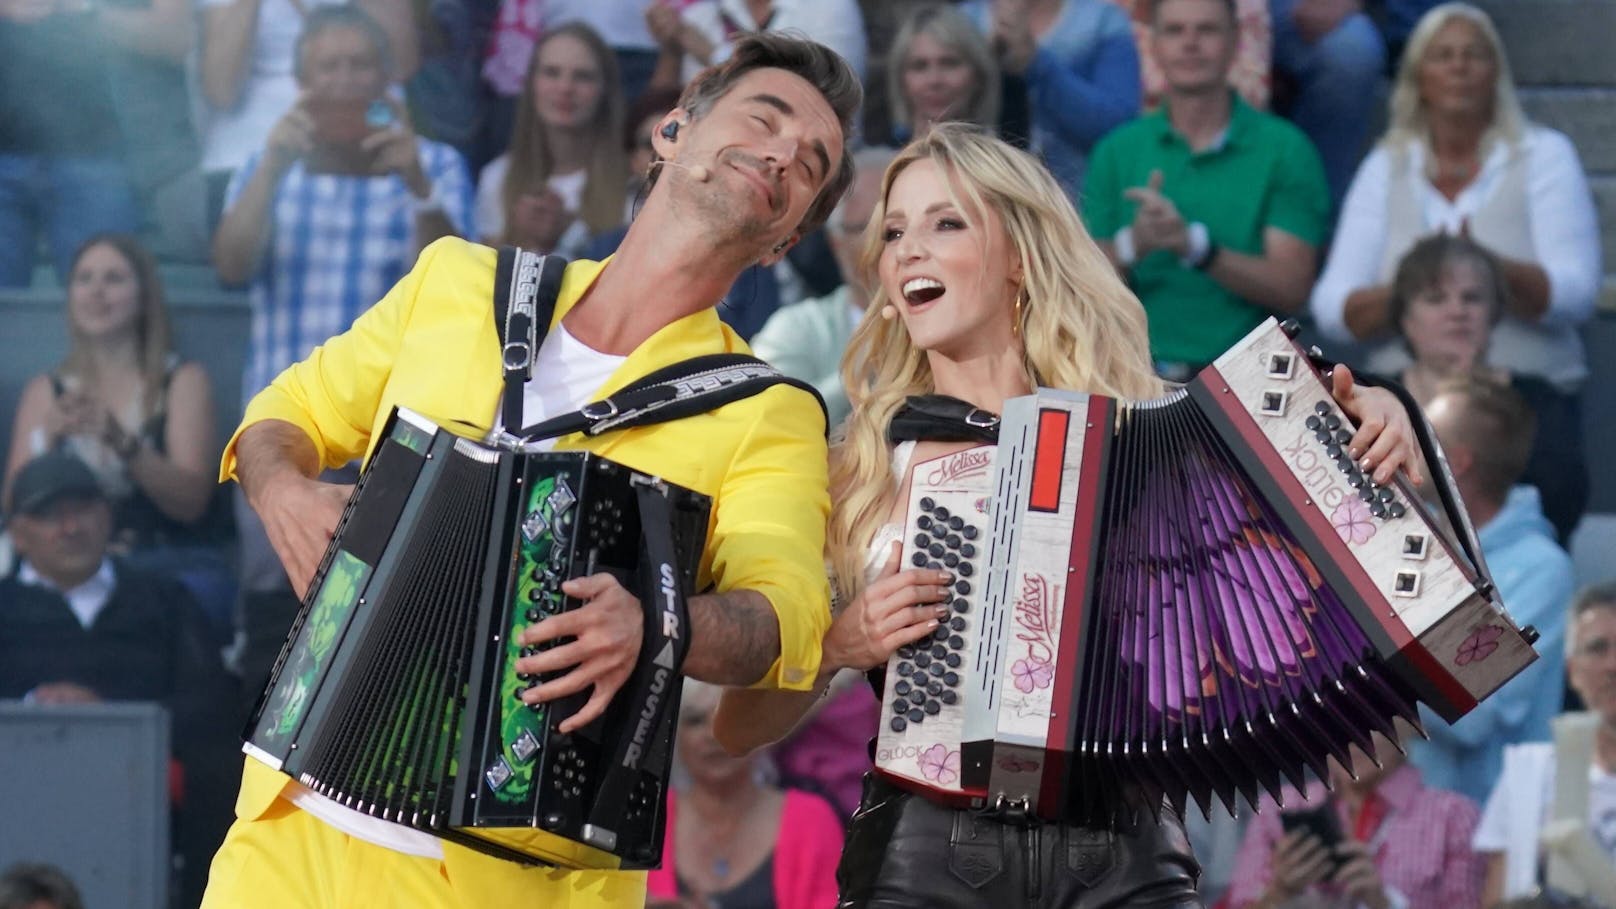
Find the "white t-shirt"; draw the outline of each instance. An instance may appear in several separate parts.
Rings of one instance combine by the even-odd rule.
[[[509,155],[505,154],[486,165],[479,175],[474,206],[474,217],[477,237],[488,240],[499,237],[504,230],[503,190],[509,167]],[[573,173],[552,175],[546,182],[559,196],[567,210],[575,214],[580,210],[587,177],[587,171],[578,171]],[[576,257],[589,238],[588,226],[575,217],[558,242],[555,252],[570,258]]]
[[[204,171],[235,170],[242,166],[251,153],[262,148],[273,126],[295,104],[299,91],[294,75],[294,57],[297,38],[303,28],[303,14],[291,0],[261,0],[258,12],[255,38],[249,51],[250,57],[237,103],[229,109],[209,111],[204,137],[202,166]],[[349,0],[304,0],[304,7],[341,4]],[[235,0],[200,0],[205,9],[229,5]]]
[[[1531,743],[1506,747],[1503,758],[1503,768],[1484,809],[1473,838],[1473,848],[1479,852],[1500,852],[1505,854],[1504,900],[1530,896],[1536,890],[1540,860],[1539,833],[1552,812],[1555,766],[1553,743]],[[1616,777],[1595,765],[1589,768],[1589,834],[1616,861]]]
[[[577,409],[592,399],[626,358],[598,352],[579,341],[562,326],[558,325],[544,339],[535,360],[532,380],[524,388],[524,425],[530,425]],[[406,826],[376,818],[346,807],[295,782],[287,790],[286,798],[298,807],[347,835],[408,855],[437,859],[442,859],[441,843],[436,837]],[[551,439],[537,446],[546,450],[554,445]]]

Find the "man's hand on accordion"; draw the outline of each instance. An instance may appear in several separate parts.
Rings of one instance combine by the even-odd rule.
[[[515,665],[518,672],[541,676],[570,670],[522,694],[528,704],[553,701],[594,687],[584,707],[559,725],[560,732],[569,733],[583,727],[603,714],[611,699],[630,677],[642,646],[645,620],[640,602],[612,574],[600,573],[563,582],[562,592],[584,602],[582,606],[547,618],[524,629],[519,643],[529,647],[569,639],[537,654],[519,659]]]
[[[1383,485],[1391,481],[1399,468],[1403,470],[1415,486],[1423,485],[1425,467],[1410,417],[1400,401],[1386,389],[1357,385],[1348,366],[1336,365],[1330,374],[1332,395],[1343,410],[1359,427],[1348,444],[1349,456],[1359,462],[1364,470],[1371,471],[1374,482]]]
[[[287,471],[281,480],[266,488],[264,495],[252,504],[263,522],[267,536],[281,561],[297,596],[303,598],[329,546],[354,487],[350,484],[334,484],[311,479]]]
[[[878,578],[858,595],[851,604],[836,617],[824,640],[824,659],[831,667],[867,670],[883,663],[900,647],[929,635],[949,613],[946,604],[952,594],[947,586],[954,578],[946,571],[919,568],[900,571],[901,543],[894,542],[890,556]]]

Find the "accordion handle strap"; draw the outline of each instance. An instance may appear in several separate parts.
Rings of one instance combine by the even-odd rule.
[[[731,353],[706,355],[686,359],[650,373],[605,398],[585,405],[579,410],[526,427],[514,434],[528,442],[581,432],[592,437],[610,431],[660,423],[702,413],[757,394],[777,384],[787,384],[812,394],[829,423],[823,398],[812,385],[783,374],[757,357]]]
[[[678,713],[682,683],[680,672],[690,646],[690,621],[674,539],[672,508],[664,487],[658,481],[635,479],[641,526],[642,565],[639,595],[646,623],[640,654],[630,678],[617,697],[628,697],[628,709],[622,713],[626,726],[608,739],[612,742],[594,804],[590,808],[590,825],[609,830],[616,825],[643,772],[654,774],[668,763],[662,757],[673,742],[672,725]]]
[[[548,333],[557,303],[562,278],[567,262],[560,256],[540,255],[514,247],[503,247],[498,251],[493,299],[495,323],[500,342],[504,385],[501,401],[501,424],[508,430],[521,425],[525,383],[530,379],[540,343]]]
[[[1494,596],[1491,574],[1487,569],[1476,531],[1456,492],[1457,487],[1445,457],[1432,429],[1418,403],[1402,385],[1384,377],[1365,372],[1354,372],[1355,379],[1367,386],[1383,388],[1393,394],[1406,410],[1441,504],[1461,548],[1471,564],[1487,585],[1489,599]],[[1314,367],[1327,374],[1339,364],[1311,351],[1309,358]]]

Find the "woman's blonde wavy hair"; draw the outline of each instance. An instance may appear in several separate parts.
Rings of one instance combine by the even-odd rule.
[[[1018,328],[1023,368],[1031,384],[1133,399],[1157,397],[1164,387],[1152,371],[1144,309],[1087,232],[1068,197],[1044,166],[1030,155],[965,123],[942,123],[904,148],[884,173],[880,200],[866,228],[861,266],[872,292],[865,317],[851,338],[841,369],[853,410],[831,447],[830,478],[834,505],[826,548],[838,603],[849,603],[864,586],[867,550],[877,529],[887,520],[897,496],[885,429],[905,398],[934,391],[927,352],[914,346],[901,320],[880,318],[879,311],[891,301],[877,276],[888,197],[896,177],[915,161],[933,160],[949,175],[955,203],[964,213],[995,211],[1021,264],[1024,278]]]
[[[1419,94],[1419,70],[1429,45],[1438,32],[1454,20],[1463,20],[1475,26],[1491,48],[1496,67],[1492,120],[1481,141],[1480,154],[1483,160],[1495,142],[1518,143],[1525,135],[1527,120],[1517,96],[1503,42],[1490,17],[1480,8],[1465,2],[1447,2],[1432,8],[1419,21],[1411,34],[1400,62],[1390,101],[1389,126],[1382,142],[1391,152],[1405,152],[1413,143],[1429,143],[1429,128],[1425,106]]]

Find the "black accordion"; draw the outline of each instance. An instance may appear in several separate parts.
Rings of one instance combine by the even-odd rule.
[[[1047,389],[1006,402],[997,445],[967,449],[914,465],[903,554],[906,566],[946,568],[955,574],[950,617],[927,639],[900,649],[885,667],[884,716],[876,747],[876,770],[895,782],[957,807],[995,807],[1050,820],[1106,824],[1120,812],[1162,805],[1257,804],[1263,791],[1280,800],[1285,781],[1301,789],[1309,772],[1326,779],[1329,758],[1350,767],[1349,746],[1373,755],[1373,730],[1396,740],[1394,719],[1417,723],[1421,701],[1451,722],[1535,660],[1532,629],[1518,629],[1497,598],[1437,447],[1423,437],[1440,506],[1430,510],[1401,477],[1381,487],[1345,452],[1354,431],[1306,354],[1270,319],[1186,386],[1159,399],[1133,402]]]
[[[677,670],[689,638],[681,630],[684,599],[693,592],[708,525],[709,498],[585,452],[539,452],[463,439],[406,410],[397,410],[358,483],[248,727],[247,753],[349,808],[513,861],[601,869],[653,867],[660,862],[667,783],[681,683]],[[582,704],[588,692],[533,708],[519,698],[542,680],[517,674],[521,629],[579,604],[559,590],[564,580],[611,571],[646,607],[646,638],[634,673],[599,720],[566,735],[556,727]]]

